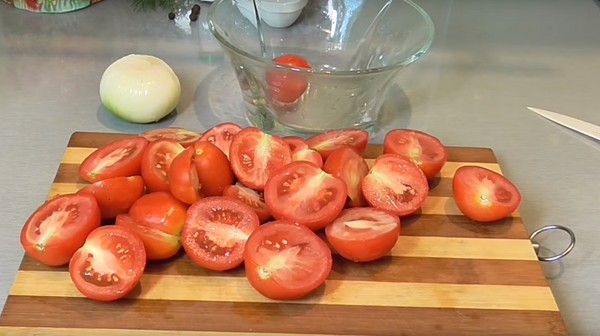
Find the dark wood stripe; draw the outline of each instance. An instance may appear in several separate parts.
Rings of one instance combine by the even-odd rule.
[[[473,259],[386,257],[369,263],[357,264],[335,255],[332,272],[327,279],[336,280],[388,282],[443,283],[501,285],[537,286],[547,286],[547,281],[544,276],[537,261],[483,260]],[[192,263],[186,255],[166,261],[152,261],[147,264],[146,274],[154,274],[209,277],[218,276],[245,277],[243,267],[223,273],[209,271]],[[21,263],[20,270],[27,271],[68,271],[68,267],[47,267],[26,256]]]
[[[54,179],[53,182],[56,183],[88,183],[79,177],[79,165],[73,164],[60,164]]]
[[[71,136],[68,143],[68,147],[97,148],[112,141],[116,140],[130,137],[135,136],[135,134],[113,133],[87,132],[74,132]]]
[[[463,216],[441,215],[423,215],[417,214],[408,216],[402,217],[401,222],[401,235],[410,236],[456,237],[457,238],[479,238],[502,239],[527,239],[529,235],[525,227],[521,218],[515,217],[508,217],[490,224],[483,224],[474,222]]]
[[[83,298],[27,297],[9,296],[0,324],[4,326],[87,328],[107,328],[182,331],[246,332],[313,333],[343,335],[521,335],[533,336],[567,335],[561,316],[558,312],[494,310],[374,307],[363,307],[328,305],[301,305],[290,303],[268,303],[173,301],[164,301],[159,304],[149,300],[126,300],[110,303],[94,302]]]

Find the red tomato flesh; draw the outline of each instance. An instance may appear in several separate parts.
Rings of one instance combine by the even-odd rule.
[[[169,191],[168,173],[172,162],[176,156],[184,150],[184,147],[179,143],[171,139],[159,139],[149,143],[149,144],[143,154],[141,164],[141,174],[145,182],[146,186],[149,192],[158,191]]]
[[[336,149],[344,145],[348,145],[354,148],[361,156],[368,144],[369,136],[367,131],[360,129],[342,129],[340,130],[333,130],[309,137],[306,141],[309,147],[319,152],[324,160],[326,160],[330,153]]]
[[[97,149],[84,159],[79,168],[79,174],[81,178],[91,183],[113,177],[141,175],[141,162],[144,151],[149,142],[145,137],[138,136],[114,141],[102,146]]]
[[[153,192],[144,195],[134,202],[131,207],[128,214],[136,221],[146,226],[154,228],[167,234],[178,236],[181,234],[187,213],[188,205],[180,201],[168,192]]]
[[[255,212],[259,218],[260,223],[263,223],[271,219],[271,215],[265,204],[264,197],[263,193],[259,193],[253,189],[248,188],[239,183],[225,187],[223,194],[225,196],[233,197],[242,201],[251,207]]]
[[[48,201],[35,210],[23,226],[20,237],[20,242],[28,256],[48,266],[58,266],[67,264],[74,253],[83,245],[88,234],[101,224],[101,212],[96,199],[91,194],[69,194],[56,197]]]
[[[141,222],[137,221],[131,216],[127,214],[119,214],[115,220],[115,225],[125,227],[136,233],[143,243],[147,260],[162,260],[170,258],[177,254],[181,248],[181,239],[180,235],[174,235],[166,233],[154,227],[145,225]]]
[[[112,225],[106,225],[98,228],[91,232],[82,247],[75,252],[69,264],[69,273],[76,288],[84,295],[92,299],[102,301],[113,301],[125,297],[138,285],[146,265],[146,255],[142,240],[131,230],[124,227]]]
[[[491,222],[499,220],[508,216],[517,209],[521,201],[521,197],[520,193],[514,184],[504,176],[486,168],[478,166],[462,166],[456,170],[453,180],[453,196],[456,203],[459,208],[464,215],[473,220],[479,222]]]
[[[187,204],[191,204],[203,197],[196,167],[193,159],[195,154],[195,150],[193,146],[190,146],[177,155],[172,161],[167,175],[168,176],[169,192],[179,200]]]
[[[362,181],[369,171],[368,163],[364,159],[352,146],[344,145],[331,152],[323,166],[324,171],[340,178],[345,181],[348,188],[348,195],[349,199],[348,206],[353,207],[363,207],[368,205],[366,200],[363,195],[362,188]]]
[[[386,154],[390,153],[397,154],[409,159],[418,166],[424,173],[428,180],[432,179],[440,172],[447,160],[448,152],[445,146],[435,137],[429,134],[417,130],[401,129],[397,129],[388,132],[384,139],[384,148],[383,153]]]
[[[306,296],[323,284],[331,272],[332,264],[332,257],[330,249],[314,232],[302,225],[281,221],[274,221],[262,225],[249,236],[244,252],[246,277],[254,288],[261,294],[268,298],[276,300],[292,300]]]
[[[178,127],[166,127],[164,128],[158,128],[145,131],[140,133],[139,135],[146,138],[147,140],[151,142],[159,140],[172,140],[178,143],[183,147],[187,147],[199,140],[202,134],[184,128]]]
[[[233,138],[242,128],[238,125],[233,123],[225,122],[227,123],[222,123],[215,126],[206,131],[199,140],[211,142],[223,151],[229,159],[230,146]]]
[[[188,211],[182,234],[182,241],[185,252],[192,261],[205,268],[216,271],[224,271],[232,269],[242,264],[244,256],[244,247],[247,239],[254,230],[260,225],[258,217],[250,207],[240,200],[224,196],[215,196],[202,199],[191,205]]]
[[[367,201],[371,206],[385,210],[399,216],[403,216],[411,214],[418,210],[425,201],[429,192],[429,188],[427,180],[420,168],[411,161],[396,154],[383,154],[376,159],[368,174],[364,178],[362,183],[363,193]]]
[[[398,216],[393,215],[386,211],[370,207],[358,207],[344,210],[336,220],[325,228],[325,232],[327,240],[340,255],[347,259],[357,262],[367,262],[379,259],[389,253],[396,243],[400,233],[400,220]]]
[[[128,177],[115,177],[96,182],[85,187],[78,192],[81,193],[89,193],[95,197],[101,210],[101,216],[105,219],[114,218],[119,214],[127,213],[132,204],[144,194],[144,179],[140,176],[132,176]]]

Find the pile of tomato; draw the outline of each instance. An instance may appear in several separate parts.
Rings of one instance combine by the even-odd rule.
[[[323,284],[332,269],[332,251],[356,263],[373,261],[387,255],[397,242],[401,228],[401,218],[415,213],[427,198],[430,181],[436,177],[448,159],[447,148],[434,136],[416,130],[398,129],[389,131],[384,140],[383,153],[372,161],[362,158],[369,139],[368,133],[358,129],[334,130],[308,138],[273,136],[253,127],[243,128],[233,123],[222,123],[202,134],[182,128],[160,128],[111,142],[95,150],[79,165],[79,176],[89,183],[76,193],[57,196],[40,206],[25,223],[20,237],[27,256],[49,266],[69,265],[69,273],[76,288],[84,295],[95,300],[110,301],[124,297],[134,289],[143,275],[147,262],[177,257],[181,249],[197,265],[216,272],[222,272],[243,266],[249,283],[261,294],[271,299],[288,300],[304,297]],[[517,208],[520,202],[519,192],[509,180],[490,170],[476,166],[463,166],[457,170],[453,180],[453,194],[458,207],[467,217],[479,222],[492,222],[507,216]]]

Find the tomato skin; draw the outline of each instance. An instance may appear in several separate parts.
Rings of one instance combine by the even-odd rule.
[[[20,236],[20,242],[27,255],[43,264],[50,266],[60,266],[68,263],[74,252],[83,245],[88,234],[101,224],[101,215],[100,208],[94,196],[87,194],[67,194],[58,196],[44,203],[31,214],[22,228]]]
[[[331,152],[323,166],[324,171],[340,178],[345,181],[348,188],[348,195],[349,199],[348,206],[353,207],[363,207],[368,205],[366,200],[363,195],[362,190],[362,180],[369,173],[369,168],[363,157],[352,147],[347,145],[344,145]]]
[[[181,201],[187,204],[191,204],[203,197],[197,171],[193,161],[195,153],[194,147],[190,146],[177,155],[172,161],[168,172],[169,190],[171,194]]]
[[[268,86],[268,91],[269,96],[278,101],[284,103],[292,103],[299,99],[308,88],[308,82],[306,74],[286,68],[275,68],[269,70],[266,75]],[[311,69],[311,66],[306,59],[301,56],[294,54],[286,54],[278,57],[273,60],[274,63],[295,68]]]
[[[268,298],[275,300],[292,300],[301,298],[309,294],[322,285],[331,272],[333,262],[330,249],[321,238],[305,226],[285,221],[272,221],[262,225],[250,235],[244,250],[244,264],[248,281],[258,292]]]
[[[106,225],[97,228],[89,234],[83,246],[75,252],[69,263],[69,270],[70,276],[75,286],[82,294],[91,299],[101,301],[113,301],[125,297],[138,285],[146,265],[146,255],[143,243],[136,233],[125,227],[113,225]],[[112,273],[104,273],[106,268],[116,270]]]
[[[348,145],[354,148],[358,153],[362,155],[366,148],[369,140],[369,135],[367,131],[360,129],[341,129],[339,130],[333,130],[312,136],[306,140],[307,145],[321,154],[324,161],[325,161],[332,151],[344,145]]]
[[[456,170],[453,180],[453,197],[458,207],[465,216],[475,221],[483,223],[493,222],[499,220],[508,216],[517,209],[521,201],[521,196],[516,186],[504,176],[486,168],[478,166],[462,166]]]
[[[346,183],[341,179],[325,172],[314,164],[303,161],[297,161],[289,164],[278,170],[267,182],[264,192],[266,206],[275,219],[286,220],[304,225],[313,230],[318,230],[330,223],[337,217],[345,205],[348,193]]]
[[[411,161],[396,154],[383,154],[376,159],[368,174],[363,178],[362,187],[365,198],[371,206],[385,210],[399,216],[403,216],[411,214],[418,210],[425,201],[429,191],[429,186],[426,177],[419,167]]]
[[[149,142],[143,136],[134,137],[113,141],[97,149],[84,159],[79,168],[79,176],[86,181],[91,183],[113,177],[141,175],[141,160],[144,151]]]
[[[242,201],[248,205],[254,210],[258,217],[261,224],[271,219],[272,217],[269,211],[266,206],[264,199],[264,195],[250,188],[248,188],[237,182],[236,184],[228,186],[224,189],[223,196],[233,197]]]
[[[180,235],[187,215],[188,205],[180,201],[171,194],[167,192],[153,192],[144,195],[133,203],[128,213],[132,218],[146,226],[151,227],[171,235]]]
[[[119,214],[127,213],[132,204],[144,194],[144,179],[140,176],[131,176],[129,177],[118,177],[110,178],[96,182],[85,187],[78,192],[81,193],[89,193],[95,197],[101,210],[101,217],[105,219],[114,218]]]
[[[300,137],[296,136],[287,136],[282,138],[290,147],[292,155],[292,161],[307,161],[313,163],[319,167],[323,167],[323,158],[315,149],[309,148],[304,139]]]
[[[231,168],[230,162],[224,152],[215,145],[207,141],[199,141],[194,144],[195,155],[193,159],[201,189],[203,195],[208,196],[222,196],[224,188],[234,183],[234,174]]]
[[[224,152],[229,159],[230,146],[233,138],[238,132],[242,130],[242,127],[234,123],[226,122],[225,123],[221,123],[211,128],[204,133],[200,139],[201,140],[210,142],[214,144]]]
[[[276,170],[284,166],[292,161],[291,151],[286,142],[277,136],[270,135],[254,127],[249,127],[244,129],[235,135],[232,141],[230,149],[230,162],[232,170],[239,181],[246,186],[259,191],[263,190],[268,179],[273,175]]]
[[[148,260],[164,260],[175,256],[181,248],[181,237],[178,235],[174,235],[163,232],[155,227],[144,225],[144,223],[137,221],[131,216],[127,214],[119,214],[115,220],[115,225],[125,227],[136,233],[143,243],[147,261]]]
[[[381,258],[390,252],[395,245],[399,237],[401,229],[399,217],[391,214],[386,211],[370,207],[359,207],[344,210],[336,220],[325,228],[326,239],[340,255],[345,258],[355,262],[370,262]]]
[[[237,199],[225,196],[205,197],[191,205],[188,211],[182,234],[182,242],[185,252],[192,261],[200,266],[210,270],[222,272],[235,268],[243,263],[245,243],[250,234],[259,227],[259,219],[255,212],[245,203]]]
[[[428,180],[432,180],[440,171],[446,162],[448,157],[448,149],[441,143],[439,139],[429,134],[417,130],[403,129],[396,129],[388,132],[384,138],[384,148],[383,153],[387,154],[391,153],[400,155],[409,159],[419,166],[424,173]]]
[[[158,191],[169,191],[168,173],[172,162],[175,157],[184,150],[184,147],[176,141],[171,139],[158,139],[149,143],[142,157],[141,164],[141,174],[149,192]]]
[[[144,131],[139,134],[141,136],[145,138],[151,142],[159,140],[170,140],[174,141],[178,143],[183,147],[187,147],[199,140],[202,135],[203,134],[180,127],[166,127],[164,128],[157,128]]]

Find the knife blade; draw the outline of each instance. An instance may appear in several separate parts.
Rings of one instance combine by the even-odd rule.
[[[573,130],[593,138],[600,141],[600,126],[578,119],[572,117],[549,111],[533,107],[527,107],[528,109],[545,118],[556,123]]]

